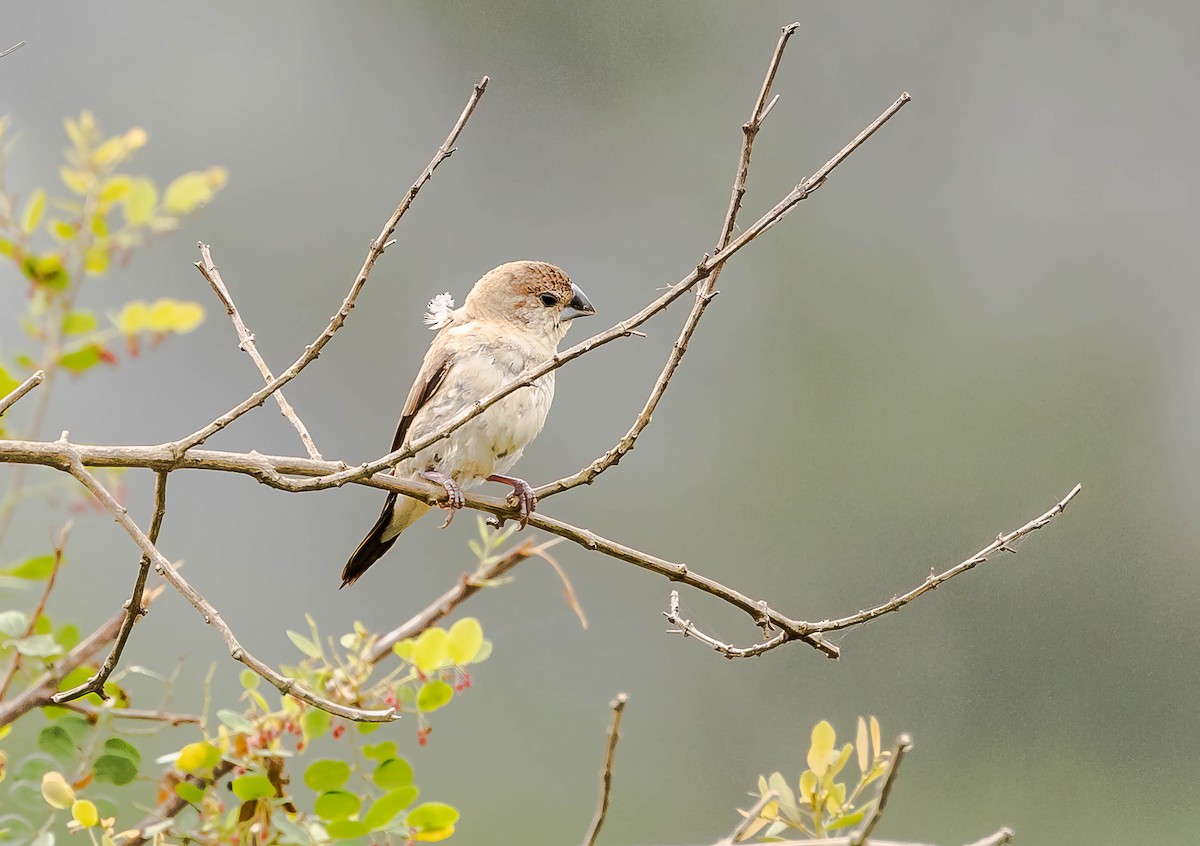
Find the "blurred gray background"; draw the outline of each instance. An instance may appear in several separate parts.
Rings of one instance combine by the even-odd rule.
[[[845,658],[831,663],[801,644],[738,663],[663,631],[667,582],[565,543],[554,550],[580,593],[592,627],[581,632],[549,567],[534,561],[467,607],[497,644],[469,694],[437,716],[430,747],[418,749],[409,720],[389,730],[413,761],[424,794],[462,807],[461,841],[574,843],[592,815],[611,696],[630,692],[605,843],[709,843],[728,832],[760,771],[799,776],[812,723],[827,717],[846,735],[858,714],[878,714],[888,736],[907,730],[916,740],[880,834],[953,845],[1010,824],[1024,843],[1191,841],[1200,818],[1192,773],[1198,754],[1199,506],[1195,252],[1200,11],[1188,3],[681,3],[10,4],[3,42],[29,41],[0,68],[0,100],[20,135],[7,178],[16,191],[55,184],[65,117],[90,108],[110,134],[143,125],[151,140],[130,168],[160,181],[213,163],[228,166],[232,179],[213,204],[83,294],[98,311],[138,296],[198,299],[210,310],[203,328],[135,361],[62,383],[44,431],[99,443],[155,443],[179,437],[226,410],[260,383],[193,262],[198,238],[208,242],[268,362],[282,370],[327,322],[386,216],[439,145],[480,75],[493,83],[459,145],[403,222],[345,329],[288,393],[326,455],[357,463],[381,455],[430,334],[419,321],[429,296],[448,289],[460,298],[483,271],[511,258],[543,258],[565,266],[600,310],[567,340],[610,326],[687,273],[718,236],[741,133],[781,24],[802,21],[775,87],[782,97],[758,141],[743,221],[752,221],[906,89],[915,100],[818,193],[729,266],[684,366],[635,452],[594,486],[546,502],[545,512],[675,560],[803,618],[839,616],[890,597],[1047,509],[1079,480],[1085,488],[1069,512],[1020,547],[902,612],[837,637]],[[469,568],[470,513],[444,532],[423,521],[355,590],[336,591],[339,568],[377,514],[382,494],[361,488],[289,497],[240,476],[176,474],[161,544],[260,657],[276,664],[296,657],[284,633],[310,612],[335,635],[356,619],[380,630],[405,619]],[[563,370],[550,424],[516,469],[536,484],[572,471],[614,443],[642,404],[687,308],[686,300],[646,327],[650,337],[617,342]],[[165,669],[186,662],[177,702],[186,706],[216,659],[218,705],[233,703],[239,668],[183,600],[167,595],[135,633],[127,661]],[[123,602],[136,566],[131,544],[109,519],[78,519],[55,616],[93,626]],[[270,404],[211,441],[220,448],[301,454],[295,435]],[[757,630],[704,596],[684,591],[684,613],[721,638],[752,643]],[[58,516],[26,506],[4,559],[44,552]],[[0,266],[0,336],[15,351],[25,283],[9,265]],[[130,506],[146,518],[151,480],[131,473]]]

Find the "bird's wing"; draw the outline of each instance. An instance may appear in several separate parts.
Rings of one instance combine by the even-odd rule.
[[[445,346],[435,341],[429,351],[405,402],[390,451],[394,452],[402,446],[414,419],[418,413],[429,401],[444,382],[453,364],[453,357]],[[398,494],[393,491],[388,494],[385,504],[375,524],[354,552],[345,566],[342,575],[342,587],[352,584],[389,549],[399,535],[395,535],[385,540],[384,536],[391,523]]]

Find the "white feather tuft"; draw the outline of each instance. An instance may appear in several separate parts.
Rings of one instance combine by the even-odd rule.
[[[424,322],[433,330],[439,330],[450,322],[455,305],[451,294],[447,292],[435,296],[429,301],[428,310],[424,317]]]

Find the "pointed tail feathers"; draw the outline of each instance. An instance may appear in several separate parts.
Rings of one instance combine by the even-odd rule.
[[[349,559],[342,572],[342,588],[351,585],[391,548],[399,534],[430,509],[430,505],[408,497],[402,497],[391,491],[377,521]]]

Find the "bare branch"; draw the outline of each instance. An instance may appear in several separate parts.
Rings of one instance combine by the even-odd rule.
[[[45,371],[39,369],[13,390],[0,400],[0,415],[2,415],[13,405],[33,389],[42,383],[46,377]]]
[[[966,845],[967,846],[1001,846],[1012,842],[1015,833],[1010,829],[1005,827],[992,834]],[[876,846],[879,846],[879,841],[876,841]]]
[[[0,59],[12,53],[25,45],[26,41],[22,40],[16,44],[11,47],[6,49],[0,53]]]
[[[451,613],[461,604],[480,590],[490,581],[501,577],[521,562],[539,553],[533,540],[527,540],[508,553],[488,563],[474,574],[462,577],[454,587],[444,593],[405,623],[378,638],[368,656],[370,663],[375,664],[390,654],[394,645],[399,642],[418,635]]]
[[[249,355],[268,385],[274,378],[273,374],[257,349],[254,336],[245,325],[212,257],[209,245],[200,242],[198,246],[202,259],[194,265],[213,289],[232,321],[238,336],[240,349]],[[281,389],[277,389],[273,395],[284,417],[290,422],[297,433],[310,458],[318,461],[323,459],[307,429],[283,394]]]
[[[583,484],[591,484],[598,475],[620,462],[624,455],[633,449],[637,439],[650,422],[656,407],[687,350],[689,342],[708,305],[716,294],[715,286],[724,265],[718,265],[701,283],[695,300],[669,356],[645,404],[628,431],[612,448],[576,473],[539,488],[534,493],[541,499]],[[788,41],[799,28],[798,22],[783,27],[749,120],[742,126],[743,138],[737,171],[731,192],[730,202],[714,252],[718,254],[730,243],[745,192],[754,141],[767,114],[776,101],[768,98]]]
[[[122,611],[112,617],[74,647],[45,673],[14,699],[0,703],[0,727],[7,725],[34,709],[47,705],[61,680],[77,668],[91,661],[96,654],[115,639],[122,623],[124,612]],[[162,591],[161,587],[148,590],[142,600],[144,605],[149,605]]]
[[[609,729],[604,763],[601,775],[601,787],[596,811],[583,841],[583,846],[594,846],[606,817],[610,801],[613,767],[616,749],[619,738],[619,729],[623,711],[628,700],[628,694],[621,692],[610,703],[612,714],[612,721]]]
[[[882,818],[904,756],[912,747],[911,737],[907,734],[901,734],[897,739],[890,758],[888,769],[881,782],[879,790],[871,812],[861,827],[850,837],[850,846],[865,846],[872,832]]]
[[[379,256],[383,253],[396,226],[411,205],[417,194],[439,165],[454,152],[454,145],[486,89],[489,79],[485,76],[474,88],[465,108],[448,136],[431,161],[410,188],[377,237],[371,242],[367,256],[340,308],[317,338],[292,365],[242,402],[201,429],[173,443],[172,447],[181,453],[201,443],[253,408],[259,406],[271,395],[301,372],[306,366],[316,359],[337,330],[343,325]]]
[[[143,555],[130,599],[124,605],[124,618],[113,647],[96,673],[83,683],[70,690],[57,693],[52,697],[53,703],[62,705],[94,692],[101,700],[109,699],[103,688],[118,663],[135,624],[147,611],[141,601],[150,567],[150,557]],[[165,513],[167,476],[166,471],[159,471],[156,475],[154,494],[154,509],[148,537],[151,543],[156,543]]]
[[[679,606],[680,602],[678,592],[674,590],[670,592],[668,609],[663,615],[676,628],[667,632],[681,634],[685,637],[693,637],[729,658],[743,658],[756,657],[787,642],[788,637],[786,632],[781,631],[757,644],[747,647],[737,647],[723,642],[703,632],[691,622],[680,615]]]
[[[1082,490],[1081,484],[1077,484],[1064,498],[1045,513],[1012,532],[998,535],[995,541],[966,560],[940,574],[931,574],[921,585],[878,606],[844,618],[823,621],[813,624],[812,630],[818,632],[828,632],[860,625],[885,614],[897,611],[921,595],[936,588],[944,582],[985,562],[996,552],[1016,553],[1010,544],[1046,525],[1056,516],[1064,511],[1067,506]]]
[[[173,726],[188,724],[201,724],[201,719],[199,715],[169,712],[158,710],[145,710],[99,706],[87,703],[73,701],[64,703],[54,703],[64,708],[86,716],[91,720],[95,720],[105,715],[128,720],[158,722]]]
[[[64,448],[66,461],[60,468],[74,476],[115,518],[154,565],[156,572],[163,576],[201,615],[203,619],[221,634],[233,658],[239,661],[276,687],[279,691],[337,716],[356,721],[375,722],[389,721],[396,718],[395,709],[367,710],[346,706],[320,696],[299,684],[295,680],[280,674],[250,653],[244,648],[213,606],[180,575],[178,571],[159,551],[151,540],[129,516],[127,510],[114,499],[111,494],[86,468],[78,453],[66,440],[68,433],[64,432],[58,443]]]

